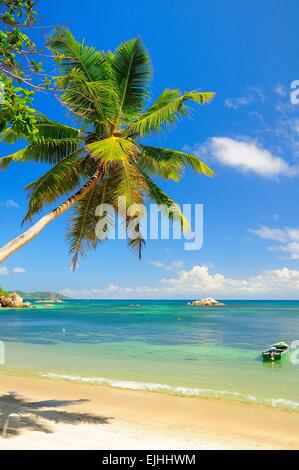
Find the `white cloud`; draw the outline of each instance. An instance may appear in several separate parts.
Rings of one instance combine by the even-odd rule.
[[[262,114],[257,111],[252,111],[248,114],[252,117],[259,121],[259,124],[265,125],[265,120]]]
[[[154,294],[158,294],[161,293],[161,289],[158,287],[143,286],[125,287],[121,287],[113,283],[109,283],[106,288],[96,288],[80,290],[77,290],[66,288],[61,291],[61,293],[67,296],[81,298],[123,298],[131,298],[135,295],[139,297],[150,297]]]
[[[12,199],[7,199],[6,201],[0,202],[0,205],[6,208],[19,208],[19,204],[15,201]]]
[[[271,251],[276,252],[283,252],[287,254],[290,259],[299,259],[299,228],[291,228],[287,227],[283,228],[273,228],[266,226],[262,226],[256,229],[251,229],[250,232],[260,238],[281,243],[280,245],[270,246],[267,248]]]
[[[265,294],[276,294],[279,289],[283,292],[296,292],[299,296],[299,271],[293,271],[286,268],[276,270],[266,271],[259,275],[250,277],[243,279],[235,279],[227,278],[223,275],[218,273],[214,274],[210,274],[208,268],[204,266],[196,265],[189,271],[182,271],[177,278],[169,279],[165,279],[162,281],[164,285],[171,288],[175,292],[179,292],[187,294],[201,294],[233,296],[247,296]]]
[[[277,95],[281,97],[285,97],[287,96],[287,92],[284,86],[280,84],[278,84],[274,86],[274,91]]]
[[[297,260],[299,259],[299,242],[291,242],[284,245],[274,246],[270,246],[269,249],[270,251],[283,252],[287,253],[290,259]]]
[[[11,272],[15,273],[24,273],[27,271],[24,268],[20,267],[16,267],[11,270],[11,271],[6,267],[4,266],[5,267],[0,267],[0,276],[6,276],[10,274]]]
[[[161,282],[166,288],[186,293],[190,292],[194,292],[200,289],[202,292],[223,290],[227,281],[222,274],[217,274],[211,275],[207,266],[200,265],[196,265],[189,271],[182,270],[176,278],[168,279],[162,279]]]
[[[246,96],[227,98],[224,103],[226,107],[231,108],[235,110],[239,108],[240,107],[247,106],[252,103],[258,101],[265,101],[265,97],[264,93],[262,89],[258,87],[248,87]]]
[[[298,158],[299,156],[299,143],[298,139],[299,129],[299,120],[292,114],[293,110],[290,111],[286,110],[281,110],[279,117],[275,122],[268,126],[266,130],[269,134],[273,136],[277,144],[278,148],[285,147],[288,151],[293,157]],[[294,105],[293,108],[297,108]]]
[[[169,264],[163,262],[159,260],[151,260],[150,263],[151,264],[156,267],[160,269],[162,269],[166,271],[177,270],[183,268],[184,264],[184,262],[179,260],[168,263]]]
[[[261,176],[269,177],[273,177],[281,175],[292,175],[299,171],[291,167],[282,159],[272,154],[269,150],[261,148],[254,142],[237,140],[227,137],[213,137],[208,142],[208,149],[214,158],[223,164],[229,166],[234,167],[242,171],[253,172]]]
[[[236,109],[242,106],[246,106],[250,104],[252,101],[250,97],[245,97],[245,96],[243,97],[239,97],[229,98],[225,99],[225,106],[234,109]]]
[[[292,123],[292,128],[296,134],[299,134],[299,120],[297,119],[295,119]]]
[[[255,229],[250,229],[251,233],[256,235],[261,238],[268,240],[276,241],[281,242],[285,242],[289,240],[289,234],[288,234],[290,229],[287,228],[283,229],[273,228],[266,226],[260,226],[259,228]],[[299,235],[299,231],[298,229],[298,233]]]
[[[203,296],[212,296],[220,298],[260,298],[264,297],[277,298],[299,297],[299,271],[286,268],[265,271],[255,276],[251,276],[243,279],[226,278],[223,274],[219,273],[211,274],[207,266],[197,265],[188,270],[182,270],[174,277],[161,279],[158,285],[154,286],[144,286],[124,287],[113,284],[109,284],[106,288],[77,291],[70,289],[64,289],[63,294],[80,298],[86,297],[91,298],[176,298],[182,297],[198,299]]]
[[[263,102],[266,101],[267,98],[262,88],[261,88],[257,86],[252,86],[248,88],[248,90],[250,95],[253,96],[253,100],[258,100]]]
[[[25,273],[26,271],[24,268],[20,267],[16,267],[11,270],[15,273]]]

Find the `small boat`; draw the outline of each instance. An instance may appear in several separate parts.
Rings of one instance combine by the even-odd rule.
[[[272,362],[277,360],[281,360],[287,357],[289,352],[289,347],[286,343],[282,342],[280,342],[274,344],[268,348],[268,350],[262,352],[263,361],[268,362]]]

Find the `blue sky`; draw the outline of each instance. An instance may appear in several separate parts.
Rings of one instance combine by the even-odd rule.
[[[105,6],[96,0],[90,0],[85,9],[78,0],[40,1],[39,6],[42,25],[63,24],[70,27],[77,38],[100,49],[114,49],[121,41],[140,35],[152,58],[154,70],[152,93],[154,99],[166,87],[177,87],[184,91],[197,88],[218,93],[212,104],[194,109],[193,120],[184,120],[161,137],[153,136],[149,141],[154,145],[193,150],[217,172],[216,178],[210,179],[187,172],[181,183],[163,182],[163,186],[178,203],[200,203],[204,205],[204,245],[200,251],[185,251],[183,241],[148,241],[141,263],[127,249],[124,242],[110,241],[88,257],[74,274],[69,269],[69,257],[64,241],[65,215],[48,226],[38,238],[7,260],[0,268],[0,284],[9,289],[64,291],[75,297],[110,297],[195,298],[207,295],[223,298],[299,298],[299,226],[298,215],[299,143],[299,105],[290,104],[290,83],[299,78],[298,63],[298,2],[290,0],[215,1],[185,0],[113,2],[113,7]],[[20,222],[27,206],[23,187],[43,172],[42,166],[30,165],[23,166],[13,165],[8,171],[0,174],[0,242],[4,244],[20,232]],[[51,118],[68,122],[65,112],[53,97],[42,94],[36,100],[36,106]],[[14,149],[1,144],[1,157]]]

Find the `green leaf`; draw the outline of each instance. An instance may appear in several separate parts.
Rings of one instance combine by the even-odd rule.
[[[168,124],[174,124],[181,115],[188,115],[188,109],[184,104],[184,100],[178,89],[165,89],[155,103],[143,114],[138,117],[135,122],[131,123],[125,132],[129,135],[145,135],[151,132],[160,130],[163,125]]]
[[[151,164],[155,169],[155,165],[163,171],[165,167],[170,169],[180,169],[188,166],[198,173],[204,174],[207,176],[212,176],[216,173],[211,169],[195,155],[189,154],[184,152],[173,150],[156,147],[142,145],[142,157],[148,164],[149,170]]]
[[[96,225],[98,221],[98,217],[96,215],[96,208],[105,203],[113,204],[109,198],[109,194],[107,180],[103,180],[98,182],[97,185],[93,187],[91,191],[73,207],[73,212],[68,224],[66,239],[69,245],[70,254],[72,254],[71,267],[74,271],[78,265],[80,258],[86,257],[88,250],[96,248],[103,240],[97,238],[96,233]],[[105,218],[107,233],[111,230],[114,225],[114,220],[111,214],[107,214]]]
[[[80,69],[85,75],[86,81],[94,81],[101,80],[106,77],[107,68],[104,54],[96,50],[92,47],[85,46],[84,41],[80,43],[76,40],[68,28],[62,27],[57,27],[47,44],[50,50],[54,52],[60,64],[58,64],[62,74],[67,74],[72,71],[73,68]]]
[[[4,130],[3,131],[0,136],[0,141],[10,144],[12,144],[16,143],[19,139],[23,138],[23,135],[17,132],[16,129],[12,128],[8,128]]]
[[[141,235],[135,238],[129,238],[128,240],[128,244],[129,248],[136,252],[139,260],[141,259],[142,255],[142,251],[146,244],[146,243],[141,233],[139,234]]]
[[[191,91],[184,94],[180,94],[179,90],[173,89],[165,89],[155,103],[143,114],[137,118],[134,122],[129,125],[125,133],[130,136],[141,136],[161,130],[162,127],[166,125],[173,125],[182,116],[189,116],[190,108],[185,103],[189,101],[193,101],[200,104],[209,103],[212,99],[215,93]]]
[[[91,82],[86,81],[84,78],[84,73],[74,68],[69,75],[58,80],[58,84],[63,92],[61,96],[62,103],[71,111],[89,123],[97,121],[108,124],[114,122],[114,118],[117,110],[117,95],[110,81],[106,80]]]
[[[116,163],[113,169],[113,173],[109,181],[111,193],[116,207],[118,204],[118,198],[121,197],[125,198],[126,202],[126,207],[120,207],[120,212],[123,217],[125,212],[125,211],[129,206],[137,204],[144,204],[144,199],[143,194],[147,191],[147,185],[140,171],[136,165],[131,163],[127,160],[123,159]]]
[[[86,145],[85,149],[89,152],[92,157],[99,160],[104,163],[108,163],[117,161],[121,160],[125,160],[136,155],[138,151],[138,147],[130,140],[122,137],[112,136],[108,138]]]
[[[63,102],[76,114],[85,119],[89,116],[90,119],[95,119],[95,115],[90,115],[89,109],[96,112],[97,118],[103,122],[108,118],[107,114],[107,99],[103,100],[104,92],[109,98],[109,104],[114,98],[113,83],[111,80],[111,73],[109,60],[105,54],[85,45],[83,40],[80,44],[68,29],[63,27],[58,27],[48,42],[48,46],[56,55],[57,60],[62,76],[57,81],[57,85],[63,93],[62,98]],[[96,90],[87,85],[92,82],[97,82]],[[116,112],[116,108],[114,107],[114,116]],[[106,125],[106,134],[108,129]]]
[[[152,72],[150,59],[140,39],[136,38],[122,43],[116,51],[112,61],[112,68],[114,73],[114,77],[119,95],[119,101],[120,103],[118,112],[117,125],[121,122],[129,120],[135,117],[143,109],[145,101],[149,96],[149,88]]]
[[[163,191],[161,189],[147,174],[143,172],[144,179],[146,183],[148,188],[147,193],[150,199],[160,206],[160,209],[162,213],[173,221],[176,221],[180,223],[183,231],[186,232],[190,231],[190,227],[189,223],[182,212],[177,204]]]
[[[190,92],[185,93],[184,98],[185,96],[185,100],[190,100],[195,102],[199,104],[206,104],[210,103],[213,99],[215,95],[215,93],[213,92],[203,92],[195,90]]]
[[[43,115],[39,115],[36,123],[37,133],[29,139],[33,142],[38,141],[41,139],[57,139],[80,138],[81,134],[80,130],[75,128],[49,119]]]
[[[12,161],[22,163],[32,161],[46,163],[55,164],[68,155],[74,152],[81,144],[81,140],[76,138],[52,139],[47,139],[41,138],[39,141],[24,148],[10,155],[0,159],[0,169],[5,170]]]
[[[63,196],[67,195],[86,180],[84,173],[84,169],[81,151],[79,150],[61,160],[40,178],[26,186],[26,190],[29,194],[30,198],[28,211],[23,221],[30,220],[34,214],[36,214],[40,212],[45,204],[50,204]]]

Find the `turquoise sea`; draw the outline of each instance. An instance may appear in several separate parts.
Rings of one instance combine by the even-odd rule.
[[[69,380],[125,388],[152,390],[161,393],[194,396],[222,398],[291,409],[299,411],[299,365],[295,365],[288,359],[282,363],[268,364],[261,361],[260,352],[268,345],[281,340],[289,343],[299,338],[299,301],[225,301],[226,307],[211,308],[193,307],[187,305],[187,301],[95,300],[70,300],[52,307],[36,304],[36,309],[20,310],[0,310],[0,339],[5,343],[6,363],[0,367],[0,372],[41,375],[51,378],[60,377]]]

